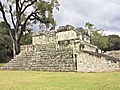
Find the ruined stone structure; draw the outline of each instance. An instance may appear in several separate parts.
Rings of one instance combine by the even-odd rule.
[[[120,60],[120,50],[115,50],[113,51],[108,51],[104,54],[117,58],[119,58]]]
[[[32,39],[32,43],[31,45],[27,45],[21,46],[21,50],[20,54],[13,58],[11,61],[1,68],[3,70],[28,70],[47,71],[66,71],[89,72],[99,72],[116,71],[120,71],[120,59],[118,58],[112,57],[105,54],[102,54],[100,49],[99,49],[95,46],[91,44],[90,43],[90,39],[88,36],[84,35],[83,35],[75,30],[73,26],[68,25],[65,27],[60,27],[58,31],[50,30],[52,31],[47,31],[45,30],[37,32],[39,33],[34,33]]]

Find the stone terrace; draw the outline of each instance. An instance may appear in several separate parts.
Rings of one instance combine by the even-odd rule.
[[[0,69],[5,70],[30,70],[45,71],[76,71],[76,69],[74,65],[73,56],[72,58],[73,52],[71,49],[61,50],[63,51],[57,50],[56,52],[55,47],[55,45],[54,44],[50,44],[48,45],[37,45],[36,48],[33,48],[37,51],[31,51],[27,52],[23,51],[8,63],[3,67]]]

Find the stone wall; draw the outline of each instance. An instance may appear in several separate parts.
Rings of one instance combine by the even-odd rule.
[[[63,40],[68,40],[72,39],[77,38],[77,35],[75,31],[73,30],[68,31],[60,32],[56,33],[56,38],[57,42]]]
[[[104,54],[117,58],[119,58],[120,60],[120,50],[115,50],[113,51],[108,51]]]
[[[51,43],[51,44],[31,45],[26,45],[21,47],[21,53],[14,58],[8,63],[3,67],[0,69],[5,70],[29,70],[46,71],[70,71],[75,72],[73,71],[84,72],[107,72],[116,71],[120,71],[120,59],[115,58],[102,54],[94,52],[86,51],[75,51],[75,49],[70,47],[61,49],[59,48],[56,49],[56,45],[55,43]]]
[[[83,38],[86,40],[82,41],[83,37],[79,36],[79,38],[77,34],[75,31],[68,28],[67,27],[66,31],[61,32],[61,31],[56,33],[55,31],[43,31],[39,32],[36,34],[34,34],[32,39],[33,39],[32,45],[27,45],[21,46],[21,53],[15,57],[4,66],[0,69],[5,70],[28,70],[47,71],[69,71],[88,72],[101,72],[116,71],[120,71],[120,51],[116,51],[105,53],[108,55],[103,54],[99,54],[102,52],[95,46],[90,44],[89,42],[89,38],[87,37]]]
[[[49,44],[48,44],[28,46],[23,47],[21,48],[25,50],[22,50],[20,54],[13,59],[3,67],[0,69],[5,70],[29,70],[46,71],[74,71],[72,72],[76,71],[76,69],[74,63],[73,57],[73,53],[72,49],[56,50],[55,48],[55,44],[53,43]],[[26,48],[31,47],[31,49],[28,49]],[[34,47],[36,48],[33,48]],[[27,50],[29,51],[26,51]]]
[[[82,38],[82,40],[88,43],[90,43],[90,37],[89,37],[85,35],[83,35]]]
[[[34,45],[24,45],[20,46],[20,52],[29,52],[34,50]]]
[[[109,72],[116,71],[120,71],[120,60],[115,58],[112,58],[112,57],[97,53],[93,52],[85,51],[81,52],[83,51],[79,52],[77,55],[77,59],[76,57],[77,61],[77,71],[80,72]]]
[[[50,31],[52,32],[48,31],[41,31],[41,32],[34,34],[32,38],[32,43],[33,45],[40,44],[44,44],[55,43],[56,41],[56,35],[55,31]]]
[[[25,53],[30,52],[39,52],[44,50],[45,51],[55,51],[56,49],[56,44],[55,43],[52,43],[48,44],[43,44],[29,45],[24,45],[20,47],[20,52],[27,52]]]

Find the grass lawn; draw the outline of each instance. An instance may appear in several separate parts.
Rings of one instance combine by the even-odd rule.
[[[0,90],[120,90],[120,72],[106,73],[83,73],[65,72],[46,72],[28,71],[0,71]]]
[[[7,63],[0,63],[0,67],[4,65],[5,64]]]

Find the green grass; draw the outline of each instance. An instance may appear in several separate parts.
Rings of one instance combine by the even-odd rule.
[[[0,67],[6,64],[7,63],[0,63]]]
[[[120,72],[106,73],[83,73],[65,72],[46,72],[28,71],[0,71],[0,90],[120,90]]]

